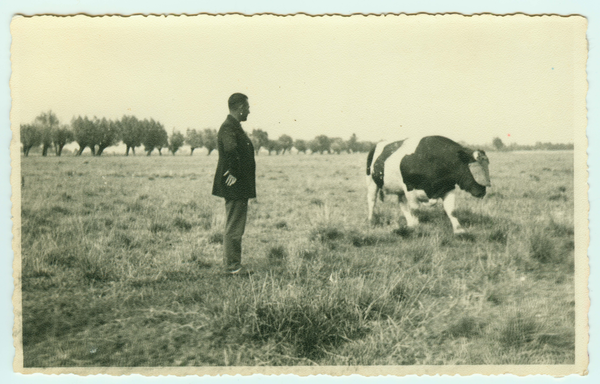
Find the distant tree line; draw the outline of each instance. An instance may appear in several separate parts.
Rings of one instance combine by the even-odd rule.
[[[264,148],[269,154],[274,153],[277,155],[291,152],[291,148],[295,148],[297,152],[306,154],[308,150],[313,154],[334,153],[339,154],[343,152],[351,153],[358,152],[368,152],[375,143],[366,141],[358,141],[356,134],[354,134],[347,140],[338,137],[330,138],[324,135],[317,136],[312,140],[307,141],[301,139],[293,140],[290,136],[285,134],[274,140],[269,139],[268,133],[260,129],[254,129],[250,135],[257,156],[259,151]]]
[[[571,143],[568,144],[566,143],[536,142],[536,145],[522,145],[514,143],[508,144],[510,145],[505,145],[502,140],[498,137],[494,137],[491,148],[481,148],[484,149],[492,149],[498,151],[504,151],[527,150],[573,150],[575,146]]]
[[[164,147],[174,155],[184,144],[190,145],[190,156],[197,148],[206,148],[209,156],[217,147],[217,130],[210,128],[199,130],[188,128],[185,135],[175,130],[169,137],[162,123],[151,119],[138,120],[135,116],[124,116],[116,121],[95,117],[91,118],[78,116],[73,118],[70,125],[61,125],[57,117],[52,111],[42,113],[30,124],[21,124],[20,129],[21,141],[24,155],[28,156],[31,149],[42,146],[42,156],[47,156],[49,149],[53,148],[56,156],[61,156],[64,145],[75,142],[80,146],[74,154],[78,156],[89,147],[93,156],[101,156],[106,148],[122,143],[126,146],[125,157],[131,152],[134,156],[136,148],[142,146],[148,156],[156,149],[161,156]],[[375,143],[358,140],[354,133],[348,141],[338,137],[330,138],[324,135],[320,135],[309,141],[303,140],[296,140],[285,134],[274,140],[269,139],[268,133],[260,129],[254,129],[250,135],[257,155],[261,149],[265,149],[269,155],[290,153],[293,147],[299,153],[319,153],[368,152]]]
[[[209,156],[217,147],[217,130],[210,128],[199,130],[188,128],[185,135],[176,130],[169,136],[163,124],[153,119],[140,120],[133,116],[124,116],[116,121],[95,117],[91,118],[78,116],[73,118],[70,125],[61,124],[52,110],[38,115],[31,124],[21,124],[20,132],[23,154],[28,157],[31,149],[41,147],[42,156],[47,156],[49,150],[53,149],[56,156],[61,156],[64,146],[75,141],[79,146],[76,155],[81,155],[85,148],[90,148],[92,156],[100,156],[106,148],[122,143],[126,146],[125,157],[131,152],[134,156],[136,148],[142,146],[149,157],[156,148],[160,156],[164,147],[174,155],[185,144],[190,146],[190,156],[197,148],[206,148]],[[274,140],[270,139],[268,133],[260,129],[254,129],[250,135],[257,156],[262,148],[267,151],[269,155],[291,153],[292,147],[299,153],[346,153],[368,152],[375,143],[367,141],[359,141],[355,133],[347,140],[337,137],[331,138],[325,135],[318,135],[312,140],[296,140],[285,134]],[[513,143],[506,146],[499,137],[495,137],[490,145],[476,146],[481,149],[502,151],[523,150],[573,150],[573,144],[560,144],[538,142],[534,145],[520,145]]]

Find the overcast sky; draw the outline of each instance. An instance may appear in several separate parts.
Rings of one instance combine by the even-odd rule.
[[[31,122],[41,111],[53,110],[63,124],[79,114],[117,119],[127,114],[162,121],[168,132],[190,128],[218,128],[227,114],[227,97],[236,91],[249,95],[251,112],[243,127],[248,131],[257,128],[267,131],[272,139],[286,133],[294,138],[310,139],[320,134],[347,139],[354,132],[362,140],[394,139],[427,134],[442,134],[456,140],[475,144],[488,143],[497,135],[506,143],[532,144],[538,141],[573,143],[576,112],[585,107],[585,19],[580,17],[472,16],[447,15],[443,16],[327,17],[227,16],[187,17],[56,17],[16,18],[12,24],[12,127]]]

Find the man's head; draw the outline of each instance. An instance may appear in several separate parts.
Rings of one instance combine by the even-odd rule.
[[[248,98],[246,95],[239,93],[233,93],[230,97],[228,101],[228,105],[230,113],[236,120],[241,121],[246,121],[249,113],[250,113],[249,108]]]

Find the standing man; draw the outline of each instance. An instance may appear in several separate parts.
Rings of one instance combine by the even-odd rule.
[[[213,186],[212,195],[225,198],[226,216],[226,224],[223,242],[224,246],[224,264],[226,273],[235,275],[243,273],[241,262],[242,249],[241,245],[246,223],[248,203],[248,199],[256,197],[254,148],[250,139],[242,128],[240,122],[246,121],[249,113],[248,97],[240,93],[235,93],[228,99],[229,114],[218,132],[218,150],[219,158]]]

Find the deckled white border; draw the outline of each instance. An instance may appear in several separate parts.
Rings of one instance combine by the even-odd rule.
[[[600,30],[596,24],[600,24],[600,8],[591,1],[568,2],[564,1],[547,1],[543,4],[518,1],[487,2],[469,1],[429,1],[417,3],[400,1],[370,1],[367,5],[348,1],[344,2],[306,1],[301,3],[296,1],[279,4],[273,1],[256,1],[252,2],[234,1],[209,2],[199,1],[173,1],[168,5],[155,1],[130,1],[122,4],[116,1],[105,1],[100,4],[95,4],[88,1],[58,1],[48,2],[28,0],[13,4],[0,4],[0,9],[4,18],[4,26],[1,33],[5,56],[0,64],[7,84],[10,77],[10,64],[8,54],[10,47],[9,25],[11,16],[16,12],[25,14],[46,13],[69,14],[82,12],[91,14],[114,13],[128,14],[133,13],[195,13],[199,12],[220,13],[236,11],[246,13],[268,12],[279,13],[292,13],[301,11],[308,13],[360,13],[405,12],[409,13],[424,12],[455,12],[465,14],[487,12],[496,14],[520,12],[531,14],[547,13],[562,14],[580,14],[587,17],[589,22],[588,37],[591,48],[588,61],[588,80],[590,87],[588,94],[588,127],[599,127],[594,118],[599,102],[594,87],[597,62],[594,49],[600,39]],[[4,165],[0,170],[2,174],[2,190],[4,197],[0,202],[0,220],[2,252],[5,276],[0,281],[0,290],[3,294],[0,304],[4,314],[0,320],[0,360],[2,364],[0,375],[4,382],[27,382],[31,380],[46,382],[68,382],[82,379],[74,376],[20,376],[12,373],[12,360],[15,352],[12,346],[12,306],[10,300],[12,293],[12,281],[10,275],[12,261],[11,238],[10,206],[9,199],[11,190],[8,181],[10,172],[8,147],[10,140],[9,118],[10,98],[9,90],[6,86],[1,94],[4,107],[1,115],[5,128],[0,131],[0,157]],[[598,291],[598,279],[594,277],[594,257],[600,254],[593,238],[599,232],[594,226],[594,218],[598,218],[598,210],[595,205],[594,192],[595,168],[600,165],[595,154],[600,147],[598,137],[600,133],[589,129],[588,136],[591,150],[588,161],[590,169],[591,240],[590,247],[591,265],[590,290],[592,294]],[[591,355],[590,366],[590,375],[584,378],[568,377],[560,382],[600,382],[600,375],[595,372],[600,366],[594,357],[600,354],[594,334],[594,304],[593,295],[590,315],[591,337],[589,351]],[[204,381],[223,383],[243,381],[248,382],[279,382],[282,378],[256,377],[245,378],[226,377],[222,378],[203,378]],[[457,380],[479,382],[484,378],[475,376],[466,378],[407,377],[401,380],[412,382],[453,382]],[[542,377],[518,378],[511,376],[485,378],[497,382],[510,382],[520,380],[535,382],[554,380]],[[123,379],[98,376],[85,378],[86,382],[112,382]],[[369,378],[373,382],[397,382],[398,378]],[[352,383],[367,380],[355,377],[334,379]],[[127,382],[142,382],[150,379],[137,376],[127,378]],[[175,378],[164,377],[151,379],[156,382],[171,381]],[[328,382],[331,378],[310,378],[319,382]],[[308,380],[287,376],[286,381]],[[176,381],[196,381],[198,378],[183,378]]]

